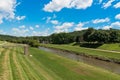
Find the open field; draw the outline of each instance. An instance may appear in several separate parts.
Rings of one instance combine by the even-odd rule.
[[[92,56],[95,57],[93,56],[107,60],[111,60],[116,62],[120,62],[120,53],[114,52],[103,51],[101,50],[102,51],[88,48],[85,48],[77,46],[65,45],[61,45],[47,44],[41,44],[41,46],[44,46],[58,49],[70,51],[74,52],[78,54],[82,54],[83,56],[83,54],[88,56]]]
[[[47,52],[40,50],[36,48],[30,48],[29,51],[32,56],[29,56],[23,55],[23,48],[19,47],[12,47],[10,48],[0,48],[1,53],[0,58],[0,67],[1,65],[0,72],[0,80],[118,80],[120,79],[120,75],[116,74],[113,73],[102,69],[87,65],[87,64],[82,63],[78,62],[68,59],[65,58],[54,54],[49,54],[49,52]]]

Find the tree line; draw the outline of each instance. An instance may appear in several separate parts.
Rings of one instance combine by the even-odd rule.
[[[120,30],[114,29],[107,30],[103,30],[101,29],[97,30],[93,28],[88,28],[87,30],[77,31],[66,33],[56,33],[52,34],[49,36],[36,36],[24,37],[20,37],[5,35],[0,35],[0,40],[11,42],[17,43],[28,44],[33,47],[38,47],[39,45],[39,43],[45,43],[60,44],[67,44],[75,42],[78,43],[119,43],[120,41]]]
[[[67,33],[63,33],[53,34],[47,37],[47,41],[50,43],[57,44],[66,44],[74,42],[81,43],[86,43],[84,42],[89,43],[119,43],[120,41],[120,30],[114,29],[107,30],[103,30],[101,29],[97,30],[93,28],[87,28],[89,29],[75,32]]]

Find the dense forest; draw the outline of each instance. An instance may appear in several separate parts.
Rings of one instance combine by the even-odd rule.
[[[97,43],[101,44],[106,43],[119,43],[120,41],[120,30],[115,29],[105,30],[100,29],[98,30],[91,28],[86,29],[88,30],[76,31],[68,33],[55,33],[49,36],[38,36],[24,37],[20,37],[5,35],[0,35],[0,40],[5,41],[17,43],[28,44],[35,47],[39,46],[39,43],[45,43],[60,44],[66,44],[74,42],[79,43]]]

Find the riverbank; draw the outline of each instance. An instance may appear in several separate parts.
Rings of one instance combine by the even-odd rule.
[[[100,60],[99,60],[92,58],[85,57],[80,55],[76,55],[76,54],[64,51],[56,49],[47,48],[43,47],[39,47],[40,50],[43,50],[49,52],[51,54],[56,54],[63,57],[73,60],[74,60],[81,63],[81,62],[92,66],[97,67],[110,71],[114,73],[120,74],[120,64],[112,63],[113,62],[108,62]]]
[[[108,62],[112,62],[115,63],[120,64],[120,53],[110,52],[103,51],[93,50],[85,48],[84,48],[77,46],[64,45],[60,45],[48,44],[42,44],[39,46],[47,47],[60,50],[68,52],[71,52],[77,55],[81,55],[82,56],[96,59]]]

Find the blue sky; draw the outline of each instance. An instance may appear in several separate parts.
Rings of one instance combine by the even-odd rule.
[[[0,34],[4,34],[18,36],[45,36],[49,35],[53,33],[66,32],[78,31],[86,29],[90,27],[92,27],[96,29],[107,29],[111,28],[120,29],[120,1],[118,0],[0,0],[1,5],[0,6]]]

